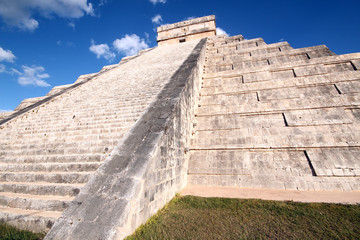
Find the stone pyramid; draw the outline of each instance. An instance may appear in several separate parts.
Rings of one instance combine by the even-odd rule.
[[[0,219],[20,228],[48,232],[46,239],[122,239],[143,223],[184,187],[218,187],[225,188],[294,191],[326,192],[351,195],[360,203],[360,136],[359,132],[360,114],[360,54],[335,55],[325,45],[298,49],[294,49],[286,42],[267,44],[261,38],[246,40],[241,36],[216,36],[215,15],[163,26],[158,28],[158,47],[141,51],[138,55],[125,58],[118,64],[105,67],[98,73],[81,76],[74,84],[55,87],[44,97],[24,100],[13,112],[0,114]]]

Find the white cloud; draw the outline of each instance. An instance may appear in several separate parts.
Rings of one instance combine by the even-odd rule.
[[[151,19],[153,23],[157,24],[161,24],[163,20],[161,15],[159,14],[156,15]]]
[[[50,85],[43,79],[46,79],[50,77],[50,75],[46,73],[44,73],[45,69],[41,66],[34,66],[30,67],[22,65],[23,72],[21,72],[15,69],[12,69],[13,73],[17,74],[19,75],[18,79],[18,83],[23,86],[28,85],[32,85],[42,87],[49,87]]]
[[[131,34],[131,35],[126,34],[125,37],[124,37],[120,39],[116,39],[113,43],[114,48],[120,53],[122,53],[126,55],[127,56],[129,56],[137,54],[140,50],[145,49],[150,47],[146,44],[144,39],[140,39],[140,37],[135,34]]]
[[[4,49],[0,47],[0,61],[14,62],[15,57],[16,58],[14,54],[9,50],[4,50]]]
[[[166,0],[151,0],[149,1],[155,5],[158,3],[164,3],[162,4],[166,3]]]
[[[3,19],[5,23],[11,26],[17,27],[24,30],[34,30],[39,27],[39,22],[33,18],[33,15],[40,15],[46,17],[50,17],[54,15],[64,18],[79,18],[85,15],[85,14],[94,15],[94,10],[91,3],[86,2],[89,0],[0,0],[0,15]]]
[[[6,72],[6,68],[5,65],[1,64],[0,65],[0,73],[2,73]]]
[[[228,36],[228,34],[226,33],[227,32],[222,29],[218,27],[216,29],[217,35],[224,35]]]
[[[96,55],[98,59],[102,57],[109,61],[113,61],[116,55],[116,54],[112,52],[107,44],[100,44],[96,45],[92,39],[91,44],[89,50],[95,54],[97,54]]]
[[[280,41],[278,42],[281,42],[286,41],[284,40],[286,39],[282,38],[278,40]]]

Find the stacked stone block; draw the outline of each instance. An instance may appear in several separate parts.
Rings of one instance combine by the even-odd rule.
[[[230,37],[219,36],[208,39],[206,61],[199,104],[195,121],[196,129],[193,134],[188,176],[188,186],[228,186],[244,188],[267,188],[271,189],[345,191],[360,190],[360,145],[359,124],[360,74],[359,70],[360,54],[335,55],[325,45],[298,49],[294,49],[286,42],[267,44],[261,38],[246,40],[241,36]]]

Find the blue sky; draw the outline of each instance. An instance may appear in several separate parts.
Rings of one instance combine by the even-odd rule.
[[[271,1],[211,0],[93,0],[0,0],[0,111],[13,109],[25,98],[44,96],[54,86],[73,83],[79,75],[97,72],[105,65],[117,63],[125,56],[134,54],[141,49],[156,46],[156,27],[160,25],[208,15],[216,15],[217,26],[230,35],[242,35],[248,39],[261,37],[268,43],[287,41],[296,48],[325,44],[335,53],[340,54],[360,52],[360,4],[359,0],[328,1],[304,0]]]

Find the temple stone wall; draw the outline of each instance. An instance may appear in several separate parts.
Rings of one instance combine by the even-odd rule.
[[[172,44],[176,44],[185,42],[192,41],[216,35],[216,31],[215,16],[213,15],[189,20],[172,24],[161,26],[157,28],[158,35],[157,40],[159,46]]]

